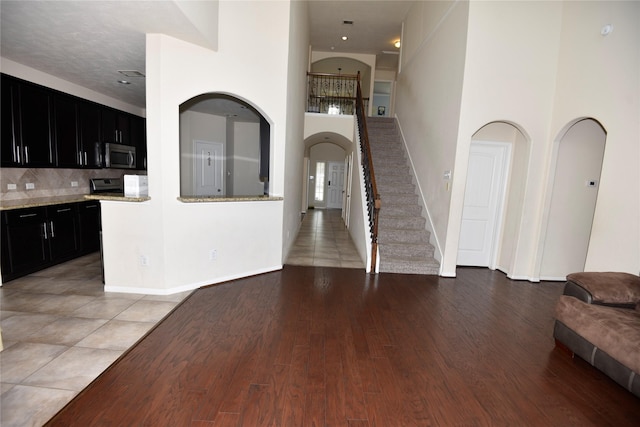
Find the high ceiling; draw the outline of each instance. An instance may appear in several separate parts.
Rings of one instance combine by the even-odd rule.
[[[145,74],[145,33],[158,32],[209,47],[217,43],[197,28],[188,17],[191,6],[203,2],[161,1],[24,1],[2,0],[0,4],[0,53],[3,57],[139,107],[145,107],[145,90],[144,77],[126,77],[117,71],[134,70]],[[378,1],[339,1],[309,0],[310,42],[314,50],[376,54],[378,67],[395,69],[398,56],[394,52],[393,41],[400,39],[401,24],[412,2],[398,0]],[[130,84],[120,84],[117,80],[128,80]],[[341,35],[349,36],[347,42],[340,39]],[[215,8],[216,2],[207,2]],[[345,19],[354,24],[344,24]]]

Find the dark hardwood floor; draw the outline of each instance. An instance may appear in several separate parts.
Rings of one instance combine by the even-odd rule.
[[[587,364],[554,347],[552,335],[554,304],[562,291],[563,283],[509,281],[501,272],[471,268],[460,269],[455,280],[429,276],[382,274],[372,277],[357,269],[285,266],[283,270],[197,290],[63,409],[47,425],[60,426],[525,426],[640,426],[640,400]]]

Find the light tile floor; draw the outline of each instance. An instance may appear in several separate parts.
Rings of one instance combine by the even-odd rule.
[[[187,296],[189,292],[166,296],[114,293],[104,293],[101,279],[100,258],[98,252],[7,283],[0,287],[0,320],[4,349],[0,354],[0,425],[4,427],[41,426],[147,332],[182,300]],[[341,210],[308,210],[286,263],[294,265],[364,268],[364,263],[358,254],[341,217]]]
[[[182,300],[189,292],[166,296],[114,293],[104,293],[102,284],[99,253],[95,253],[4,284],[0,289],[0,324],[4,348],[0,355],[0,423],[3,427],[16,426],[39,426],[43,424],[147,332]]]
[[[318,266],[365,269],[364,262],[358,253],[341,216],[341,209],[309,209],[303,219],[299,233],[286,260],[286,264],[293,265]]]

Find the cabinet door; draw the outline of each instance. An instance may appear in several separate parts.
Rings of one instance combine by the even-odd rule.
[[[131,136],[131,145],[136,146],[136,169],[145,170],[147,169],[146,160],[146,121],[144,118],[137,116],[131,116],[131,122],[130,120],[131,130],[130,134]]]
[[[77,122],[77,111],[75,99],[57,93],[54,97],[54,132],[57,157],[57,166],[62,167],[76,168],[82,166],[84,160],[78,143]]]
[[[80,233],[81,247],[80,249],[83,254],[91,253],[100,249],[100,204],[98,201],[82,202],[78,206],[78,212]]]
[[[117,129],[119,137],[119,143],[127,145],[131,145],[130,126],[130,115],[122,112],[117,113]]]
[[[115,110],[107,108],[101,108],[101,138],[102,142],[106,143],[110,143],[117,142],[117,135],[116,114]]]
[[[49,167],[55,165],[54,153],[51,129],[50,102],[50,92],[41,87],[24,83],[20,85],[20,119],[21,123],[20,127],[21,139],[24,155],[24,165],[31,167]]]
[[[2,238],[2,254],[3,280],[12,275],[18,275],[35,271],[47,263],[49,259],[46,246],[45,231],[46,212],[44,208],[33,208],[31,209],[22,209],[2,212],[2,219],[4,231]]]
[[[16,166],[21,162],[18,157],[19,147],[18,149],[19,139],[17,124],[19,121],[17,104],[18,96],[18,86],[16,81],[2,74],[2,79],[0,85],[1,104],[0,109],[1,118],[0,135],[0,145],[1,149],[0,156],[1,166]]]
[[[49,244],[51,260],[55,262],[73,258],[77,256],[79,252],[79,245],[77,219],[77,204],[70,204],[68,205],[62,205],[51,207],[47,209],[48,218],[47,219],[47,225],[49,228]]]
[[[84,165],[89,168],[100,168],[102,165],[102,160],[100,128],[101,108],[99,105],[88,102],[79,102],[79,135],[80,143],[85,162]]]

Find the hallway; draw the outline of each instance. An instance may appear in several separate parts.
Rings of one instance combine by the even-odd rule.
[[[293,265],[352,268],[365,269],[364,262],[358,253],[341,216],[341,209],[309,209],[304,218],[298,235],[284,264]]]

